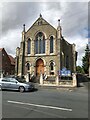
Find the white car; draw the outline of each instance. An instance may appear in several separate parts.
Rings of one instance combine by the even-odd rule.
[[[29,91],[33,90],[34,89],[34,85],[31,83],[25,83],[27,82],[23,83],[22,83],[18,81],[14,78],[0,78],[0,89],[3,90],[3,89],[10,90],[19,90],[20,92]]]

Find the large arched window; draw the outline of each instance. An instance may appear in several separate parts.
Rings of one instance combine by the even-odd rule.
[[[42,32],[40,32],[36,35],[35,46],[35,54],[41,54],[45,53],[45,38]]]
[[[53,36],[51,36],[50,39],[50,53],[53,53],[53,43],[54,39],[53,41]]]
[[[31,54],[31,39],[29,37],[27,44],[27,54]]]

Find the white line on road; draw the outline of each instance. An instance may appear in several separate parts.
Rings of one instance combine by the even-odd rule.
[[[49,108],[54,109],[67,111],[72,111],[72,109],[64,108],[56,107],[52,106],[40,105],[36,104],[26,103],[14,101],[8,101],[10,100],[6,101],[9,103],[20,104],[33,106],[45,108]]]

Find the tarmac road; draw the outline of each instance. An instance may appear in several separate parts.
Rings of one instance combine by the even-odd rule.
[[[52,89],[47,88],[39,87],[37,91],[31,92],[20,93],[15,91],[2,91],[2,117],[5,118],[88,118],[88,90],[86,86],[82,86],[82,87],[71,89],[57,88],[59,89],[51,88]]]

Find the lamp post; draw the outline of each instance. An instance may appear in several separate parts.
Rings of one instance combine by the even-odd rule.
[[[90,77],[90,49],[89,52],[88,56],[89,54],[89,79]]]

